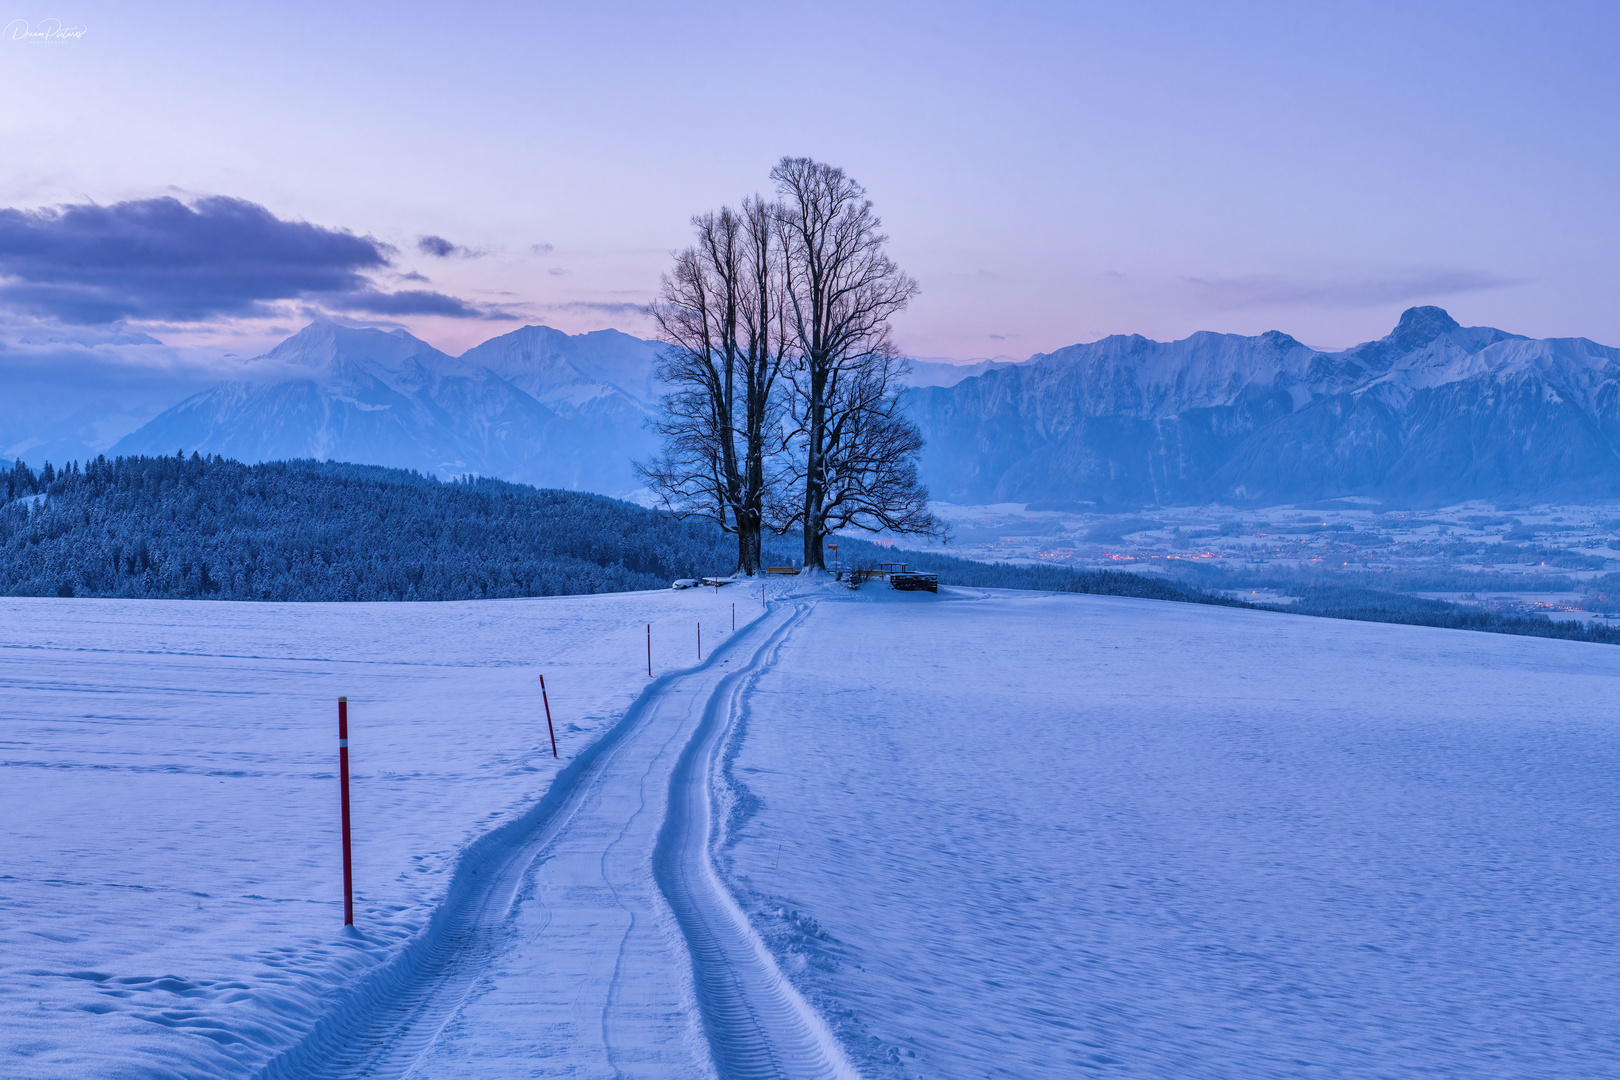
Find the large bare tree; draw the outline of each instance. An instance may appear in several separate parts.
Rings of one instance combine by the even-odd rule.
[[[805,567],[825,567],[825,540],[833,530],[851,525],[910,533],[938,533],[940,526],[927,507],[927,491],[918,480],[915,462],[922,438],[898,406],[898,379],[905,369],[893,350],[889,320],[909,303],[918,287],[885,253],[886,237],[863,187],[838,168],[806,158],[785,157],[771,172],[780,197],[776,220],[784,263],[785,316],[791,336],[790,399],[794,503],[780,516],[803,530]]]
[[[757,197],[745,200],[739,210],[725,208],[693,218],[697,243],[678,253],[652,310],[667,348],[657,375],[672,388],[663,400],[663,413],[652,425],[665,441],[661,454],[636,468],[669,510],[679,516],[705,516],[738,536],[738,570],[751,574],[759,571],[766,507],[776,475],[773,464],[783,436],[776,384],[787,329],[780,306],[782,265],[775,208]]]

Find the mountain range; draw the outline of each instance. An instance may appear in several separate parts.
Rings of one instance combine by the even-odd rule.
[[[1441,505],[1471,499],[1596,499],[1620,496],[1620,351],[1582,338],[1532,339],[1486,327],[1462,327],[1439,307],[1407,309],[1390,335],[1338,352],[1313,349],[1278,331],[1251,337],[1203,332],[1171,344],[1121,335],[1063,349],[945,386],[912,390],[912,413],[927,439],[921,471],[935,498],[969,504],[1058,500],[1118,505],[1168,505],[1206,502],[1275,504],[1356,496]]]
[[[544,326],[529,326],[493,339],[453,359],[402,330],[357,329],[317,321],[243,367],[242,375],[189,397],[115,443],[112,454],[172,454],[177,449],[215,453],[249,462],[294,458],[348,461],[411,468],[441,478],[471,473],[547,486],[625,495],[638,488],[630,461],[651,454],[655,442],[643,424],[656,400],[657,345],[611,330],[572,336]]]
[[[1411,503],[1620,497],[1620,351],[1582,338],[1533,339],[1486,327],[1462,327],[1439,307],[1408,309],[1388,336],[1340,351],[1310,348],[1280,331],[1248,336],[1203,332],[1169,343],[1121,334],[1013,363],[1000,359],[963,365],[918,360],[910,377],[909,408],[927,440],[920,469],[935,498],[957,503],[1072,502],[1119,507],[1200,503],[1273,504],[1361,496]],[[52,382],[45,359],[1,366],[0,437],[31,460],[114,429],[93,447],[114,454],[216,453],[246,461],[311,458],[405,467],[445,478],[466,473],[622,496],[640,488],[630,463],[656,449],[645,420],[658,408],[657,345],[611,329],[572,336],[545,326],[525,326],[451,358],[402,330],[358,329],[317,321],[211,386],[171,381],[135,392],[135,368],[116,385],[66,374]],[[160,390],[185,399],[160,412]]]

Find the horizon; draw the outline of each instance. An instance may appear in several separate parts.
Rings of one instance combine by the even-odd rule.
[[[1154,344],[1175,344],[1203,334],[1211,334],[1252,339],[1275,333],[1289,337],[1306,349],[1326,355],[1348,352],[1383,339],[1393,333],[1408,314],[1432,310],[1457,321],[1443,305],[1415,305],[1404,310],[1384,333],[1341,347],[1327,347],[1313,344],[1280,327],[1273,327],[1250,334],[1196,328],[1181,338],[1161,339],[1130,332],[1122,332],[1091,340],[1071,342],[1048,351],[1021,356],[1005,354],[964,358],[906,355],[911,362],[965,367],[985,363],[1020,364],[1067,349],[1096,344],[1110,337],[1141,337]],[[468,346],[459,353],[452,353],[398,324],[342,320],[323,315],[314,318],[278,340],[272,349],[316,326],[327,325],[349,330],[374,330],[385,333],[403,332],[453,359],[458,359],[489,341],[528,329],[551,330],[576,338],[606,332],[620,333],[654,344],[659,343],[657,338],[646,338],[614,326],[571,332],[547,323],[529,323],[501,331]],[[1461,329],[1491,329],[1513,337],[1535,340],[1585,340],[1606,348],[1616,347],[1579,335],[1550,335],[1544,339],[1534,339],[1504,327],[1458,322]],[[264,354],[236,359],[263,359],[268,351]]]
[[[238,364],[246,361],[266,359],[275,349],[317,326],[326,325],[349,330],[374,330],[381,333],[403,333],[452,359],[458,359],[490,341],[527,329],[551,330],[574,338],[603,333],[620,333],[648,343],[658,344],[658,338],[646,338],[613,325],[572,332],[545,322],[529,323],[501,330],[468,345],[459,352],[451,352],[398,323],[343,319],[321,313],[296,329],[276,328],[278,335],[263,350],[251,355],[228,353],[206,358],[206,350],[192,350],[187,358],[190,365],[200,372],[214,371],[223,376]],[[931,356],[905,356],[908,361],[925,364],[940,364],[963,367],[986,363],[1021,364],[1068,349],[1096,344],[1110,337],[1140,337],[1154,344],[1174,344],[1202,334],[1214,334],[1252,339],[1275,333],[1289,337],[1306,349],[1326,355],[1348,352],[1390,336],[1407,312],[1432,308],[1449,317],[1451,313],[1441,305],[1419,305],[1405,310],[1385,333],[1341,347],[1326,347],[1311,343],[1280,327],[1272,327],[1253,334],[1238,333],[1197,328],[1181,338],[1161,339],[1124,331],[1088,341],[1077,341],[1043,352],[1020,356],[1009,354],[963,358]],[[1459,323],[1462,329],[1491,329],[1518,338],[1530,337],[1502,327]],[[1547,340],[1587,340],[1601,347],[1610,348],[1606,343],[1577,335],[1551,335]]]

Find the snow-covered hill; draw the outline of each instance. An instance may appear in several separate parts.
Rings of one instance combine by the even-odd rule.
[[[1620,651],[1610,646],[1109,597],[946,589],[936,596],[790,577],[759,587],[435,604],[305,604],[0,598],[0,811],[7,852],[0,878],[0,1075],[40,1080],[111,1076],[239,1078],[610,1076],[660,1077],[1185,1077],[1590,1078],[1616,1075],[1620,1054],[1620,910],[1614,779],[1620,765],[1612,708]],[[356,926],[343,928],[334,698],[348,696]]]
[[[243,367],[243,376],[188,398],[118,442],[112,452],[158,454],[197,450],[251,462],[289,458],[320,458],[409,468],[444,477],[473,473],[550,486],[625,494],[637,488],[630,462],[653,448],[643,424],[654,392],[655,346],[612,330],[573,337],[546,327],[525,327],[453,358],[400,330],[354,329],[318,321]]]
[[[1460,326],[1439,308],[1410,308],[1386,337],[1337,353],[1316,351],[1277,331],[1251,337],[1203,332],[1170,344],[1124,335],[1066,348],[947,387],[914,390],[912,406],[928,440],[923,472],[937,497],[965,503],[1051,499],[1172,504],[1215,500],[1279,502],[1360,494],[1435,502],[1540,495],[1599,497],[1620,494],[1620,351],[1583,339],[1530,339],[1489,328]]]

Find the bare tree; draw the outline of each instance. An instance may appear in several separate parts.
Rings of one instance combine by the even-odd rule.
[[[772,463],[781,438],[776,383],[785,332],[779,306],[781,261],[776,240],[776,210],[757,197],[745,200],[739,212],[728,207],[693,218],[697,244],[678,253],[652,309],[667,349],[657,375],[673,389],[663,398],[663,414],[651,425],[664,439],[663,451],[649,462],[636,464],[640,475],[675,515],[707,517],[738,537],[738,570],[751,574],[759,570],[766,503],[775,477]]]
[[[793,353],[789,366],[796,505],[781,515],[803,530],[805,567],[825,567],[824,540],[832,530],[850,525],[921,534],[940,532],[939,522],[927,510],[927,493],[917,478],[915,460],[923,440],[899,407],[896,383],[903,370],[891,344],[889,319],[908,304],[918,287],[885,253],[886,238],[863,187],[838,168],[805,158],[785,157],[771,172],[781,198],[777,221],[784,264],[785,311]]]

